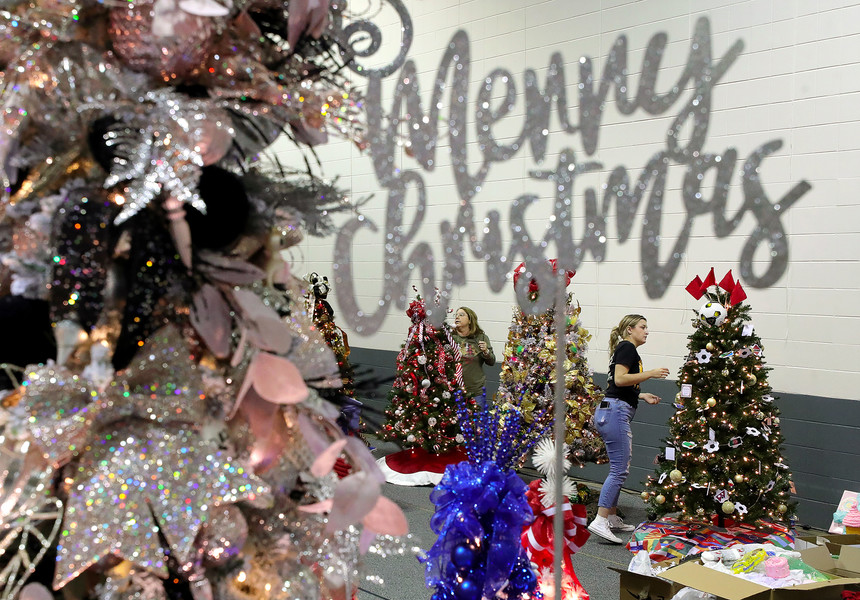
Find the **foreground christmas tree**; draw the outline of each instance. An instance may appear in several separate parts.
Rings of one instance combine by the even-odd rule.
[[[687,359],[681,370],[675,406],[677,410],[670,422],[670,433],[655,476],[650,478],[643,496],[651,513],[658,515],[678,512],[686,519],[709,520],[714,516],[752,523],[759,520],[788,521],[794,514],[793,504],[789,501],[791,474],[779,450],[783,439],[779,425],[779,412],[768,382],[762,343],[751,322],[749,305],[742,302],[747,297],[740,283],[734,281],[729,271],[718,285],[712,268],[704,282],[698,277],[686,288],[694,297],[705,301],[693,320],[694,331],[689,337]]]
[[[56,362],[23,368],[24,382],[3,398],[0,468],[5,482],[0,494],[0,595],[6,599],[64,597],[81,599],[232,600],[243,598],[351,598],[359,582],[361,555],[378,533],[404,534],[406,520],[394,504],[379,496],[381,475],[361,441],[344,438],[334,421],[339,412],[315,391],[342,385],[335,359],[304,308],[302,282],[291,276],[280,251],[301,239],[301,232],[330,232],[330,212],[348,208],[337,190],[322,180],[259,165],[259,154],[287,129],[298,139],[322,141],[326,122],[357,142],[356,104],[345,84],[330,23],[330,3],[142,0],[133,3],[47,2],[5,2],[0,56],[3,132],[0,142],[1,207],[13,241],[3,260],[11,269],[9,290],[22,302],[0,304],[6,311],[38,302],[56,339]],[[338,482],[331,467],[344,453],[356,472]],[[47,329],[34,321],[33,334]]]
[[[448,325],[443,323],[438,329],[431,324],[427,318],[424,301],[420,296],[409,305],[407,312],[411,322],[406,341],[396,359],[397,369],[395,379],[388,397],[389,404],[386,410],[386,420],[380,433],[383,439],[396,442],[406,449],[419,448],[431,454],[446,454],[464,441],[457,422],[457,392],[464,390],[457,348],[452,339]]]
[[[539,315],[526,315],[518,305],[514,309],[501,371],[499,388],[494,403],[504,406],[516,406],[523,413],[526,424],[523,433],[539,428],[552,419],[552,409],[554,396],[557,336],[555,330],[555,305]],[[580,321],[581,307],[573,305],[573,294],[567,294],[565,304],[562,309],[565,313],[565,373],[564,377],[566,412],[566,443],[570,449],[569,456],[574,464],[602,461],[606,456],[602,438],[589,426],[596,407],[603,396],[599,387],[594,384],[591,370],[586,359],[588,342],[591,336]],[[540,293],[533,281],[529,291],[533,300]],[[514,273],[514,285],[525,265],[521,265]],[[569,273],[567,280],[569,285],[573,273]]]

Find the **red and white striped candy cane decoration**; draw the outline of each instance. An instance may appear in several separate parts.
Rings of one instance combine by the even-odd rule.
[[[461,360],[462,358],[459,347],[455,342],[451,333],[451,329],[448,327],[444,327],[447,340],[452,350],[452,356],[455,363],[455,380],[459,389],[463,389],[465,388],[463,380],[463,369]]]

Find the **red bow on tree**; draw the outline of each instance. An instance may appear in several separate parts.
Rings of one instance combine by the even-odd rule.
[[[426,312],[423,298],[411,302],[406,312],[407,316],[409,316],[413,323],[416,323],[426,318]]]
[[[741,302],[748,297],[741,285],[740,280],[734,281],[731,270],[730,269],[720,282],[718,286],[730,294],[728,302],[728,307]],[[717,284],[713,266],[703,282],[697,275],[685,288],[694,298],[698,300],[706,293],[708,288]]]
[[[513,283],[516,288],[519,277],[526,272],[526,267],[524,261],[514,270],[513,277]],[[530,294],[539,291],[537,282],[535,279],[531,279],[528,290]],[[553,274],[557,274],[557,259],[549,259],[548,261],[552,268]],[[573,276],[575,276],[576,271],[566,271],[566,285],[569,285]]]
[[[534,480],[529,485],[526,497],[535,517],[534,522],[523,530],[521,540],[530,560],[542,568],[547,567],[551,569],[553,565],[553,549],[554,545],[553,524],[556,506],[544,507],[540,499],[541,493],[539,489],[541,480]],[[563,569],[576,581],[571,558],[585,543],[590,536],[586,527],[587,521],[586,507],[580,503],[572,505],[567,502],[562,506],[564,525],[564,545],[566,549],[563,558]]]

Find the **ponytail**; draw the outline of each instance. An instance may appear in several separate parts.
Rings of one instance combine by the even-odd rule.
[[[646,320],[644,316],[637,314],[630,314],[623,317],[617,326],[611,330],[609,342],[609,351],[610,355],[613,355],[618,344],[625,337],[627,328],[629,327],[633,327],[643,320]]]

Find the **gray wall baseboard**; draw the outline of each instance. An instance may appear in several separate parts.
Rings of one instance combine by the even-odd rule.
[[[781,428],[785,438],[784,453],[792,472],[797,493],[794,499],[798,501],[798,524],[824,529],[829,527],[833,513],[844,489],[860,492],[860,407],[860,401],[792,394],[774,393],[781,415]],[[656,406],[641,405],[633,424],[634,448],[630,474],[627,484],[630,489],[641,490],[646,477],[654,472],[654,459],[663,447],[662,439],[668,436],[668,423],[674,411],[671,401],[679,389],[674,381],[654,381],[645,385],[646,389],[665,400]],[[373,372],[376,377],[394,377],[397,351],[353,347],[349,358],[354,365]],[[601,483],[608,473],[608,465],[588,465],[570,473],[574,478]],[[498,387],[501,360],[487,370],[487,395],[493,395]],[[377,391],[377,398],[384,404],[388,391],[388,386]],[[596,382],[605,388],[606,377],[604,373],[595,373]]]

